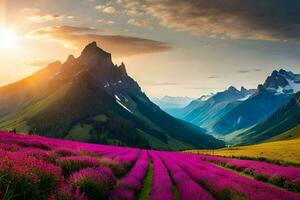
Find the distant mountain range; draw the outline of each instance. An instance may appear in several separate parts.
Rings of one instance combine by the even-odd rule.
[[[295,103],[299,95],[300,87],[300,75],[282,69],[273,71],[271,75],[267,77],[266,81],[255,89],[248,90],[243,87],[239,90],[231,86],[226,90],[218,93],[205,100],[198,99],[193,101],[187,106],[181,109],[165,110],[170,114],[176,117],[192,123],[208,130],[212,134],[228,137],[227,142],[234,144],[249,144],[261,142],[277,136],[286,131],[298,125],[299,125],[299,114],[297,109],[300,105]]]
[[[243,87],[239,90],[232,86],[230,86],[227,90],[220,92],[210,96],[203,96],[193,101],[188,105],[185,108],[171,111],[170,113],[174,116],[202,127],[207,129],[211,132],[214,132],[213,128],[216,122],[217,122],[225,115],[235,107],[255,93],[255,90],[252,89],[248,90]]]
[[[167,109],[182,108],[188,105],[193,99],[188,97],[180,97],[164,96],[160,98],[159,97],[153,98],[152,101],[162,109],[164,110]]]
[[[254,95],[253,95],[245,101],[244,101],[229,112],[220,120],[214,126],[214,130],[220,134],[227,134],[236,130],[249,127],[265,119],[273,113],[278,109],[287,103],[294,94],[300,90],[300,76],[286,71],[281,69],[280,71],[273,71],[272,73],[266,80],[263,85],[259,85]]]
[[[207,134],[199,127],[170,116],[153,103],[149,99],[142,91],[138,84],[128,75],[124,64],[117,66],[112,63],[111,54],[101,49],[94,42],[86,46],[79,57],[69,56],[65,63],[55,62],[38,72],[18,82],[0,88],[0,129],[47,136],[88,142],[131,146],[147,148],[168,149],[174,150],[192,148],[210,148],[223,147],[224,143]]]

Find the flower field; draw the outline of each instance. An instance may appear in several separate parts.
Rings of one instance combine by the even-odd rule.
[[[286,167],[258,161],[243,160],[185,153],[165,152],[84,143],[40,137],[0,132],[0,199],[7,200],[13,199],[44,200],[97,200],[101,199],[118,200],[148,199],[153,200],[206,200],[221,199],[278,200],[300,200],[300,168]],[[150,186],[143,181],[151,169],[151,182]],[[140,198],[140,192],[149,191],[147,195]]]

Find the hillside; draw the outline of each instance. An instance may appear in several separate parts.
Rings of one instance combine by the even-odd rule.
[[[293,136],[297,133],[297,127],[300,123],[300,92],[295,94],[293,98],[286,104],[280,108],[265,120],[258,124],[250,128],[245,131],[241,131],[240,133],[236,134],[234,140],[239,141],[238,144],[251,144],[261,142],[272,138],[283,139],[291,139],[297,136]]]
[[[284,140],[293,139],[300,138],[300,125],[298,125],[294,127],[285,132],[273,137],[267,141],[275,141]]]
[[[94,42],[86,46],[79,57],[70,56],[65,63],[56,62],[29,77],[10,85],[0,88],[0,130],[23,132],[33,134],[39,134],[50,137],[62,138],[97,143],[133,146],[147,148],[180,149],[185,149],[193,147],[204,148],[220,147],[225,144],[206,134],[203,129],[188,123],[173,118],[150,101],[148,97],[144,94],[136,81],[129,77],[124,64],[117,66],[112,63],[111,54],[101,49]]]

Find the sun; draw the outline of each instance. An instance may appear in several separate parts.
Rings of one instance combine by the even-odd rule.
[[[14,32],[10,30],[5,29],[1,29],[0,27],[0,49],[7,49],[16,48],[17,46],[17,38]]]

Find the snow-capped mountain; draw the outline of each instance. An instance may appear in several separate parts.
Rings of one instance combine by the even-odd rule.
[[[237,106],[225,115],[214,125],[214,129],[216,133],[222,134],[226,134],[234,131],[239,129],[249,127],[263,120],[269,116],[279,108],[289,101],[289,100],[296,92],[300,91],[300,75],[292,72],[288,72],[282,69],[278,71],[274,70],[270,76],[268,76],[264,84],[258,86],[256,93],[246,100]]]
[[[215,93],[209,93],[211,94],[203,95],[199,98],[197,100],[201,101],[205,101],[212,97],[214,94]]]
[[[226,91],[219,92],[212,96],[202,103],[200,104],[192,110],[184,115],[184,120],[195,124],[202,127],[210,130],[214,123],[225,114],[237,105],[241,101],[248,98],[256,91],[252,90],[248,90],[243,87],[239,90],[232,86],[230,86]]]
[[[210,95],[203,96],[193,101],[188,105],[184,108],[176,112],[172,111],[168,111],[171,115],[207,129],[211,132],[211,128],[221,117],[232,109],[242,101],[245,100],[254,94],[255,90],[251,89],[249,90],[243,87],[239,90],[232,86],[230,86],[227,90]]]
[[[268,90],[275,93],[277,95],[285,94],[289,94],[296,93],[300,91],[300,74],[294,74],[294,73],[290,71],[286,71],[282,69],[281,69],[278,71],[276,70],[272,72],[271,76],[269,76],[266,80],[264,84],[264,87]]]

